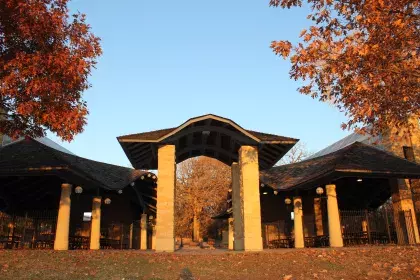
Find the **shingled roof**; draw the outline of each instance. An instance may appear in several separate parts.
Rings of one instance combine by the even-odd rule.
[[[249,145],[257,147],[259,152],[259,165],[261,169],[267,169],[274,165],[298,140],[298,139],[248,130],[240,126],[232,120],[211,114],[191,118],[177,127],[121,136],[117,138],[130,161],[135,168],[142,169],[157,169],[157,149],[158,145],[176,145],[176,157],[177,163],[189,158],[202,155],[215,158],[229,165],[238,160],[238,149],[243,145]]]
[[[121,136],[117,138],[120,142],[126,140],[138,140],[141,142],[158,141],[170,136],[170,134],[184,127],[201,119],[206,119],[213,118],[216,120],[226,120],[226,122],[232,124],[241,130],[245,132],[258,139],[259,141],[264,142],[280,141],[285,142],[291,142],[295,143],[299,140],[297,139],[271,134],[254,131],[245,129],[240,126],[233,121],[222,117],[211,114],[191,118],[179,126],[177,127],[163,129],[140,133]]]
[[[260,173],[260,181],[278,190],[289,190],[301,188],[308,188],[315,187],[322,183],[327,183],[338,178],[347,176],[397,178],[420,178],[420,165],[399,157],[370,145],[356,142],[346,147],[326,155],[296,163],[274,167]]]
[[[31,138],[26,138],[22,140],[5,146],[0,149],[0,176],[5,176],[15,174],[23,174],[39,172],[69,172],[75,174],[75,176],[82,177],[100,187],[111,190],[116,190],[121,189],[127,186],[132,182],[149,172],[114,165],[95,161],[80,157],[73,154],[65,153],[49,146],[43,144]]]

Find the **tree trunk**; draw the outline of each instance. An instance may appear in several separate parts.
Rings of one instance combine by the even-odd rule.
[[[198,218],[196,214],[194,214],[193,219],[193,241],[195,242],[199,242],[200,240],[200,224]]]

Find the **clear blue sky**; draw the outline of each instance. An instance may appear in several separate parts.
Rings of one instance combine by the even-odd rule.
[[[72,143],[60,143],[55,136],[48,136],[80,156],[128,167],[129,162],[116,139],[121,135],[177,126],[191,117],[211,113],[232,119],[245,128],[263,132],[298,138],[305,142],[310,150],[315,152],[348,134],[340,129],[340,124],[345,120],[344,115],[332,106],[297,93],[298,82],[289,79],[290,63],[274,55],[269,47],[271,40],[286,39],[296,42],[301,29],[309,26],[306,16],[308,12],[305,8],[288,10],[268,7],[268,0],[215,0],[211,1],[135,0],[114,1],[92,0],[73,0],[70,5],[71,10],[85,13],[94,33],[102,39],[103,55],[99,60],[97,67],[90,79],[92,86],[84,95],[88,103],[90,113],[85,131],[76,137]]]

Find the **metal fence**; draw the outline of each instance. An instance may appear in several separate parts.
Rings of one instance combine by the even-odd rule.
[[[281,220],[276,222],[268,223],[263,224],[264,240],[264,247],[269,249],[278,248],[290,248],[294,247],[294,239],[291,230],[292,228],[289,222]]]
[[[411,211],[395,210],[388,207],[380,207],[375,210],[352,210],[348,211],[344,210],[340,211],[341,223],[344,246],[350,246],[368,244],[396,244],[407,245],[415,243],[414,226],[412,218]]]
[[[353,246],[370,244],[374,245],[389,244],[410,245],[415,243],[415,226],[411,211],[396,210],[390,205],[385,205],[374,210],[340,210],[341,229],[343,238],[343,242],[345,246]],[[280,221],[263,224],[264,244],[264,248],[290,248],[294,247],[294,243],[293,220],[287,221]],[[316,229],[316,223],[309,219],[315,219],[313,215],[303,218],[303,222],[305,247],[329,247],[329,235],[328,231],[327,220],[323,219],[323,234],[317,236]],[[323,211],[323,217],[327,216]]]
[[[54,249],[54,244],[58,211],[43,211],[29,212],[18,215],[0,212],[0,249]],[[124,249],[135,248],[136,240],[140,235],[138,221],[135,221],[131,224],[127,224],[118,222],[114,222],[104,226],[101,229],[101,236],[100,243],[101,249]],[[84,221],[81,219],[73,219],[70,225],[69,240],[69,250],[84,249],[89,249],[90,245],[90,221]],[[136,235],[136,227],[138,233]]]
[[[35,212],[30,212],[23,215],[16,215],[0,212],[0,248],[12,249],[15,248],[35,248],[39,249],[48,248],[52,248],[54,243],[56,226],[57,211],[37,211]]]
[[[135,223],[129,224],[118,222],[114,222],[105,227],[101,228],[101,234],[100,245],[101,249],[130,249],[133,243],[131,242],[133,235],[133,227]]]

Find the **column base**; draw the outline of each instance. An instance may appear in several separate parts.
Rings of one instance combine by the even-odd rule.
[[[54,247],[54,250],[57,251],[67,251],[68,249],[69,248],[60,247],[56,247],[58,248]]]
[[[156,238],[156,242],[155,251],[158,252],[174,252],[175,250],[175,239],[171,238]]]

